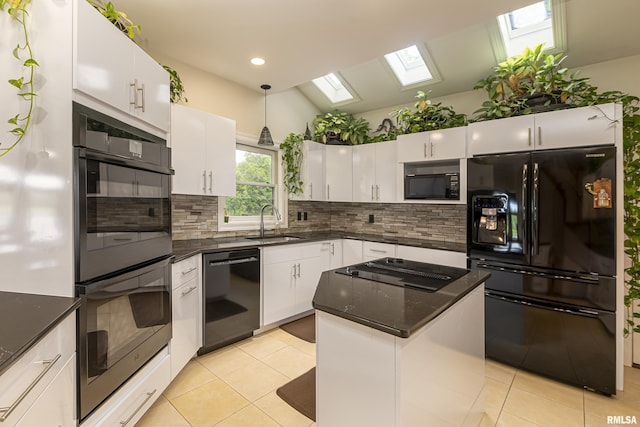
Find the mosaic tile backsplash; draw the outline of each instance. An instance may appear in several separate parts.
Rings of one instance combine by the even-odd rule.
[[[288,212],[289,227],[283,230],[290,232],[325,231],[334,231],[353,232],[384,236],[393,236],[459,243],[466,243],[466,205],[424,204],[341,203],[335,202],[301,201],[289,201]],[[206,196],[172,195],[172,220],[174,240],[240,236],[248,234],[248,232],[218,232],[218,198]],[[302,217],[307,213],[307,220],[297,220],[299,211]],[[369,222],[369,216],[373,214],[373,223]]]

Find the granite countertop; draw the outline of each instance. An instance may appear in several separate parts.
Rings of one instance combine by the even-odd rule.
[[[79,307],[81,302],[80,298],[49,296],[8,292],[0,292],[0,322],[3,326],[0,330],[0,375],[7,369],[36,343],[70,314]]]
[[[405,339],[445,311],[468,293],[487,280],[490,274],[486,272],[471,270],[465,275],[435,292],[431,292],[407,287],[390,285],[337,273],[335,269],[322,273],[313,301],[314,308]]]
[[[354,233],[318,231],[320,232],[297,232],[279,234],[282,236],[293,236],[299,239],[283,242],[264,244],[258,239],[254,240],[243,237],[220,238],[208,239],[174,240],[173,247],[174,263],[199,253],[214,252],[225,250],[286,244],[292,244],[335,239],[351,239],[384,243],[397,244],[432,249],[445,250],[459,252],[466,252],[466,245],[459,243],[406,238],[399,237],[395,235],[374,235]],[[278,235],[270,234],[264,237],[273,237]]]

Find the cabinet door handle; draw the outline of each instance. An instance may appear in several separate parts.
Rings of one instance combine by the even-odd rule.
[[[181,295],[184,296],[188,295],[189,294],[195,290],[198,287],[194,285],[188,289],[182,291]]]
[[[528,129],[528,146],[531,146],[532,142],[532,131],[530,127]]]
[[[202,189],[205,194],[206,192],[206,170],[204,170],[203,173],[203,187]]]
[[[541,126],[538,126],[538,144],[539,146],[542,145],[542,141]]]
[[[434,155],[433,148],[433,142],[431,142],[429,143],[430,147],[430,156],[432,159]]]
[[[296,270],[296,264],[293,264],[292,273],[292,277],[295,278],[296,276],[297,271]]]
[[[148,392],[146,393],[146,397],[144,400],[126,420],[122,421],[120,421],[120,425],[123,427],[129,424],[134,417],[151,398],[155,393],[156,393],[157,389],[152,390],[154,391]]]
[[[331,255],[334,255],[335,253],[335,247],[334,243],[331,243],[331,252],[330,250]]]
[[[134,83],[130,83],[130,89],[132,89],[133,95],[133,100],[130,100],[130,106],[131,104],[134,108],[138,108],[138,94],[137,79],[134,79]]]
[[[371,199],[372,201],[375,200],[374,193],[374,185],[371,185]]]
[[[427,142],[425,142],[424,145],[424,158],[427,158]]]
[[[312,199],[313,197],[313,184],[311,183],[309,184],[310,190],[309,199]]]
[[[186,275],[197,269],[197,267],[192,267],[187,270],[182,271],[181,273],[182,275]]]
[[[330,186],[331,185],[327,184],[327,200],[330,200]]]
[[[380,190],[379,185],[374,186],[376,187],[376,200],[380,201]]]
[[[301,272],[301,267],[299,263],[297,265],[298,274],[297,272],[297,277],[300,278]]]
[[[141,99],[140,105],[137,106],[137,108],[141,109],[144,114],[145,110],[145,87],[144,83],[143,83],[140,88],[136,89],[140,92],[140,96],[141,95],[139,99]]]
[[[209,174],[209,193],[212,193],[212,184],[213,180],[212,171],[210,171]]]
[[[33,381],[17,398],[9,407],[0,408],[0,422],[4,422],[9,416],[33,389],[38,383],[48,372],[53,366],[60,358],[62,354],[58,353],[53,359],[48,360],[44,360],[41,362],[45,368],[41,372]]]
[[[386,254],[388,252],[385,250],[383,250],[371,248],[370,251],[373,252],[378,253],[382,253]]]

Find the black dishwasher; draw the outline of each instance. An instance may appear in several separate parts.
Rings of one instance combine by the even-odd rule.
[[[260,307],[260,253],[258,248],[252,249],[211,253],[204,254],[203,259],[204,268],[203,277],[203,347],[198,351],[199,355],[254,335],[253,331],[259,329]]]

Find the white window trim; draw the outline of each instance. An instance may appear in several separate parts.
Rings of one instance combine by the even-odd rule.
[[[276,221],[276,217],[270,213],[269,209],[265,210],[264,220],[265,230],[271,230],[288,227],[288,203],[282,179],[282,169],[279,152],[279,141],[272,147],[259,146],[257,143],[259,137],[240,133],[236,134],[236,146],[240,145],[255,148],[261,151],[275,153],[274,157],[275,189],[274,193],[275,205],[282,217],[281,221]],[[218,199],[218,232],[237,231],[250,231],[259,230],[260,226],[260,215],[243,217],[233,217],[234,219],[227,223],[224,222],[224,215],[225,197],[221,195]]]

